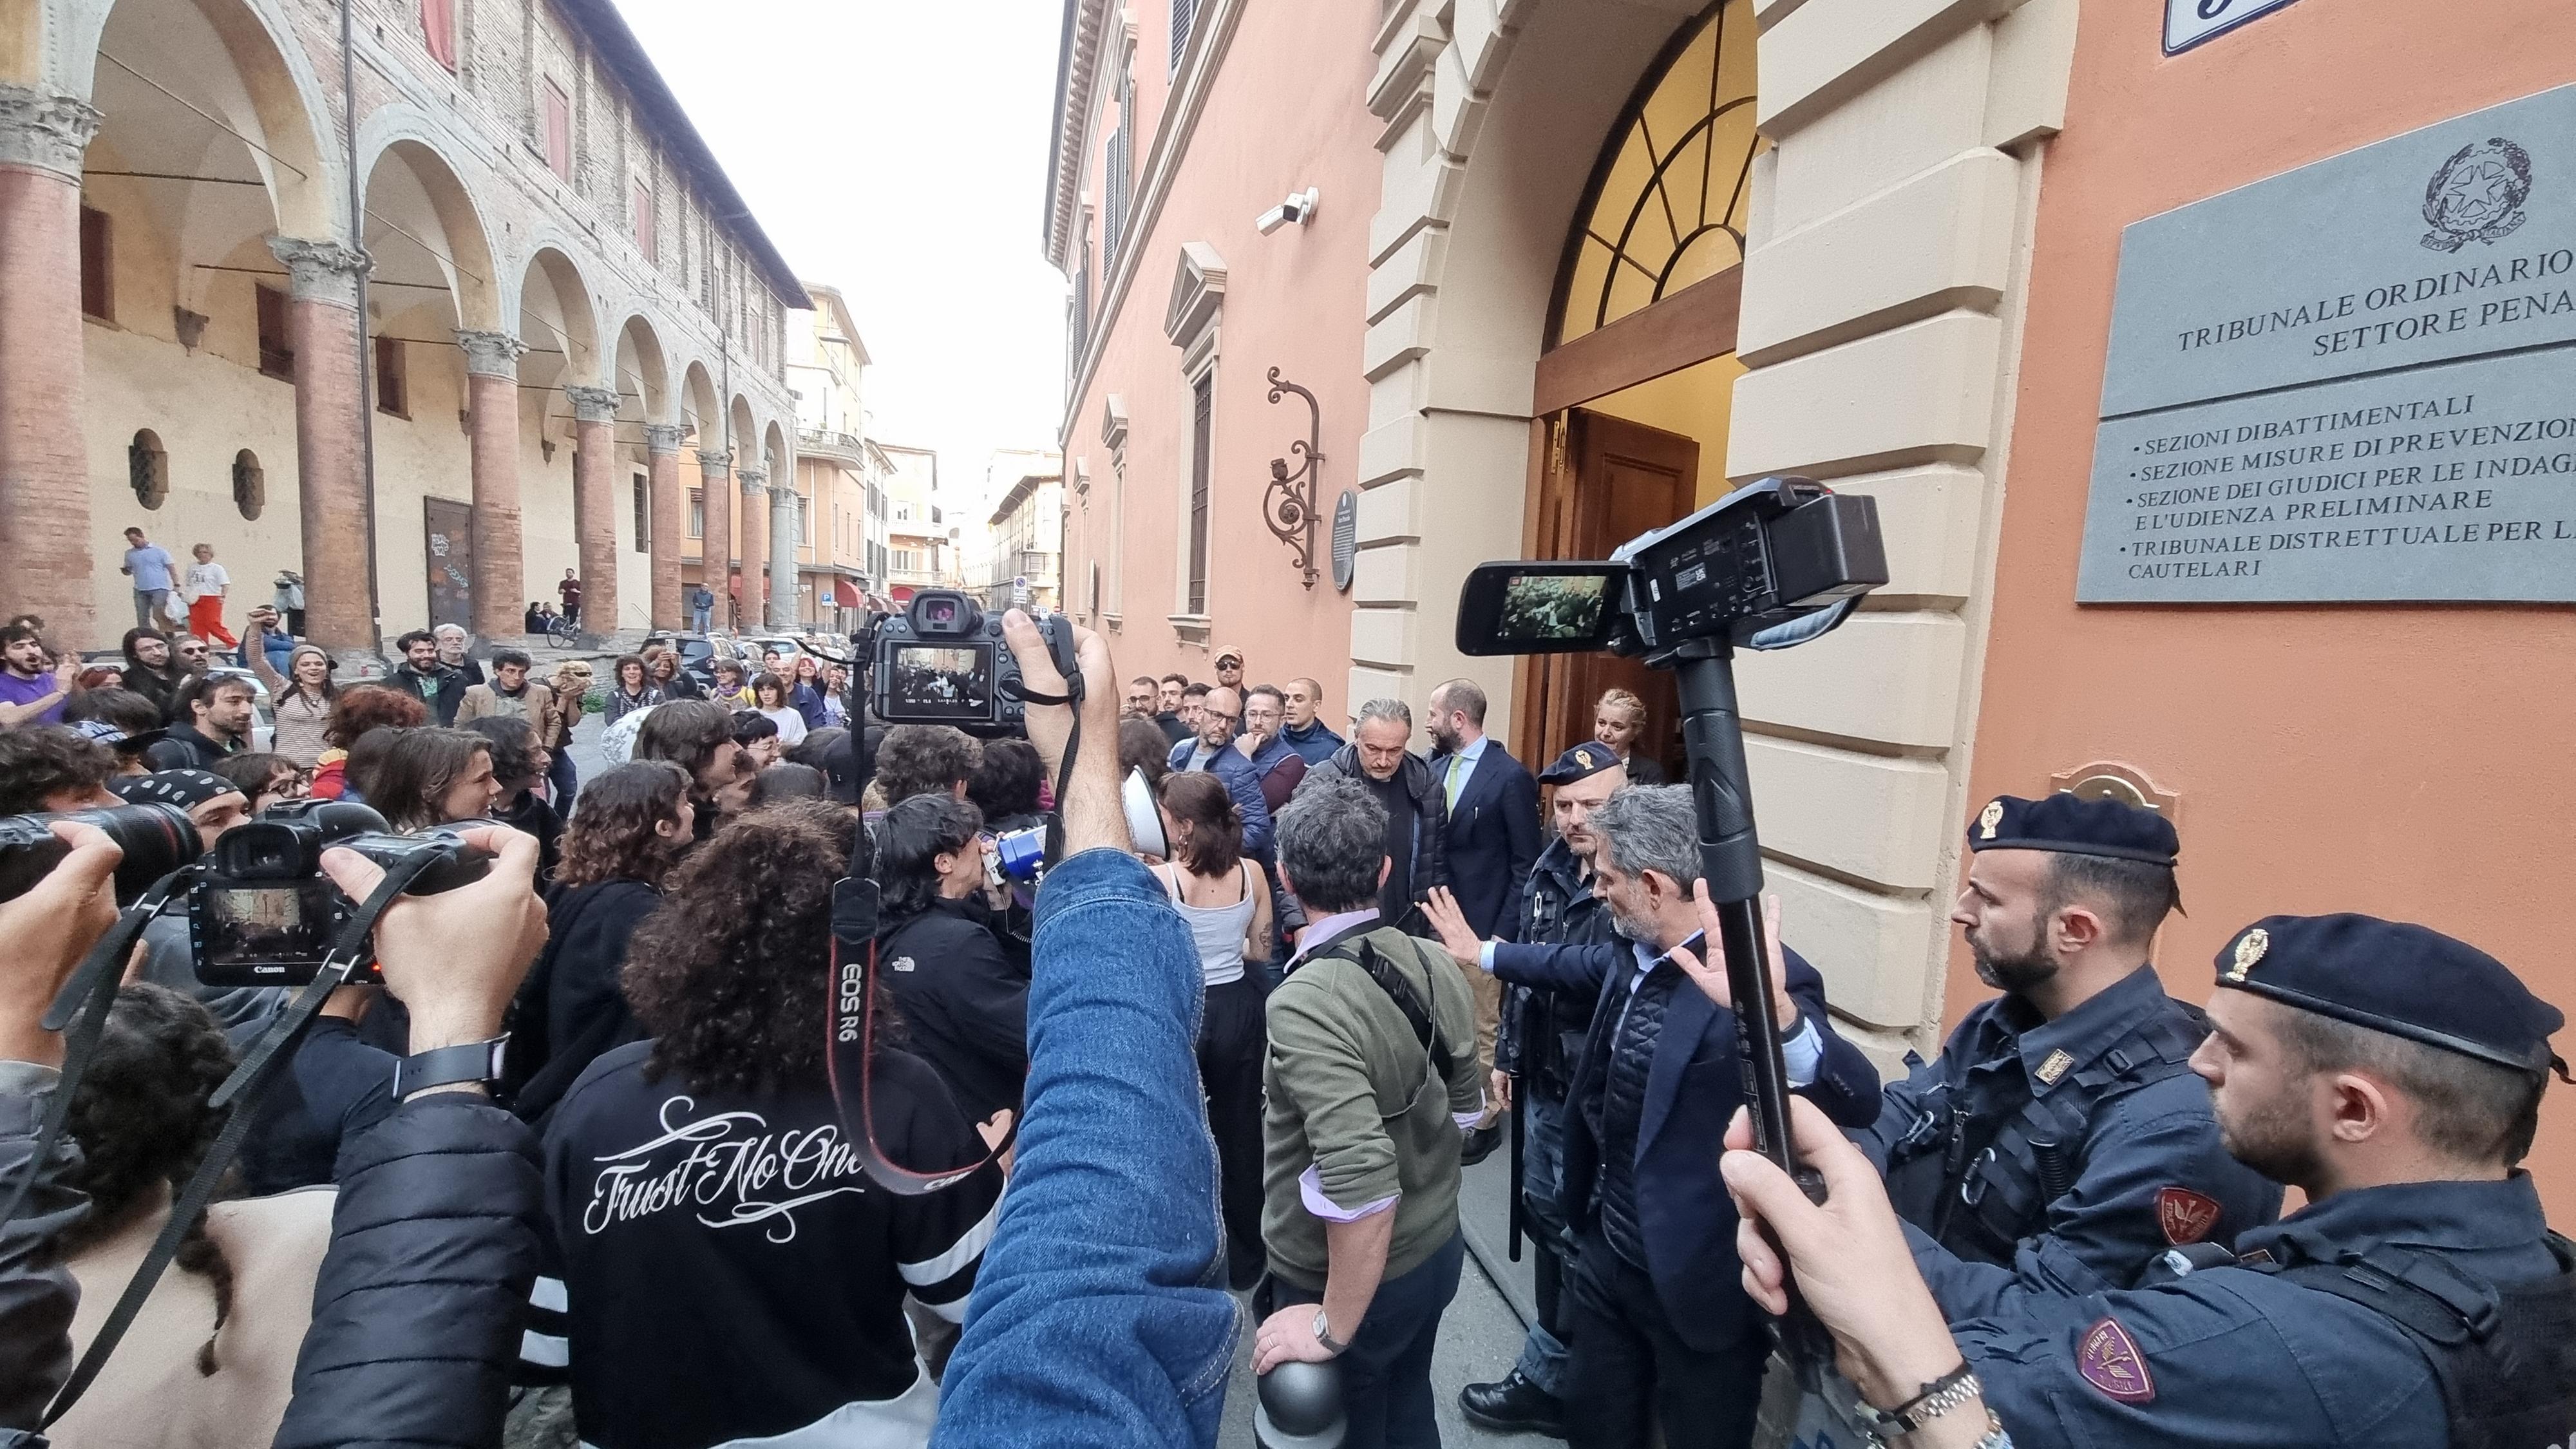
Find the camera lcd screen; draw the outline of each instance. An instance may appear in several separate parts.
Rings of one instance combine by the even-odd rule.
[[[315,964],[326,955],[338,926],[336,888],[327,880],[309,879],[275,885],[218,887],[204,892],[197,942],[200,969],[220,969],[230,974],[286,975],[284,966]]]
[[[1516,573],[1506,579],[1495,631],[1497,639],[1509,645],[1587,644],[1599,638],[1610,578],[1604,574]]]
[[[993,660],[991,644],[948,646],[905,644],[893,650],[888,690],[896,715],[906,719],[988,720],[992,718]]]

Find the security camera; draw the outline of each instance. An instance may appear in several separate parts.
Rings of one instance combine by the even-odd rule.
[[[1261,215],[1256,224],[1261,234],[1268,235],[1290,223],[1307,224],[1311,222],[1319,203],[1319,188],[1309,187],[1305,191],[1289,194],[1279,205]]]

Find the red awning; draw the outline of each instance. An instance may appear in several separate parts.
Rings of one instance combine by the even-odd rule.
[[[854,583],[846,579],[834,579],[835,600],[839,607],[854,609],[863,607],[862,598]]]
[[[895,585],[890,592],[890,601],[898,605],[910,603],[916,592],[912,586],[904,585]]]

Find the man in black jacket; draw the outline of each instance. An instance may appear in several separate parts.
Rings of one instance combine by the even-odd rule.
[[[1319,778],[1343,777],[1359,779],[1389,812],[1385,853],[1391,865],[1380,892],[1381,918],[1419,936],[1433,934],[1417,905],[1433,888],[1449,885],[1444,842],[1447,818],[1444,792],[1428,761],[1406,749],[1412,733],[1411,711],[1400,699],[1382,698],[1364,703],[1351,741],[1309,772],[1299,790]]]
[[[388,675],[387,683],[412,694],[427,705],[435,722],[442,727],[453,725],[467,682],[460,671],[441,662],[435,635],[429,630],[413,630],[397,638],[396,647],[405,661]]]
[[[906,1047],[938,1070],[970,1121],[986,1121],[1000,1110],[1019,1111],[1027,1068],[1027,969],[1014,965],[991,926],[980,812],[969,802],[935,793],[912,796],[887,811],[877,838],[885,920],[878,942],[878,969],[907,1031]]]
[[[1697,824],[1688,786],[1625,788],[1591,813],[1595,884],[1623,940],[1523,957],[1521,948],[1497,947],[1493,970],[1507,983],[1601,991],[1568,1099],[1562,1199],[1578,1245],[1568,1290],[1573,1336],[1564,1422],[1577,1449],[1646,1449],[1658,1420],[1669,1449],[1742,1449],[1751,1442],[1769,1344],[1762,1317],[1742,1289],[1734,1213],[1718,1170],[1726,1124],[1745,1100],[1735,1015],[1712,998],[1725,996],[1723,966],[1709,949],[1692,895],[1700,870]],[[1773,1002],[1790,1083],[1846,1128],[1873,1122],[1880,1102],[1877,1072],[1829,1023],[1821,977],[1801,958],[1780,948],[1773,929]]]
[[[154,771],[189,769],[212,771],[224,758],[243,749],[253,720],[255,692],[250,679],[238,674],[207,674],[188,677],[174,697],[170,711],[176,722],[146,751],[145,759]]]

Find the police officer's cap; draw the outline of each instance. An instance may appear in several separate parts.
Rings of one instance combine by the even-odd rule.
[[[2178,834],[2169,819],[2154,811],[2110,798],[2085,798],[2063,791],[2035,800],[2000,795],[1986,805],[1969,829],[1970,850],[2017,849],[2110,857],[2172,867],[2178,856]]]
[[[1541,784],[1562,785],[1578,781],[1622,764],[1620,756],[1609,747],[1596,743],[1584,743],[1567,749],[1537,777]]]
[[[2557,1064],[2547,1041],[2564,1023],[2562,1012],[2534,996],[2506,966],[2480,949],[2425,927],[2350,913],[2308,917],[2271,915],[2240,931],[2216,955],[2217,985],[2262,995],[2291,1006],[2518,1070],[2540,1071]]]

